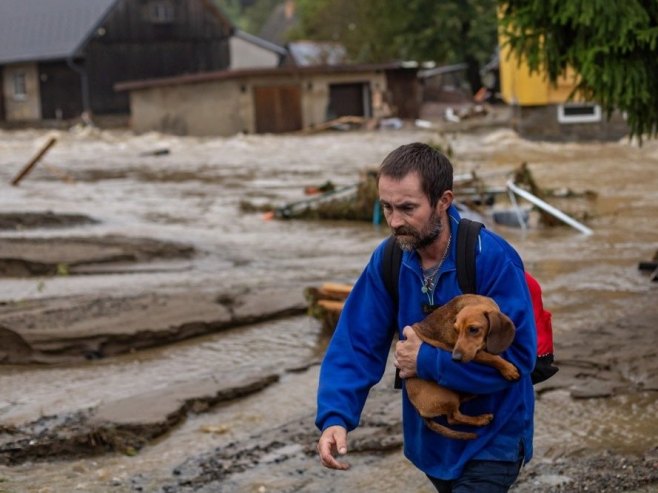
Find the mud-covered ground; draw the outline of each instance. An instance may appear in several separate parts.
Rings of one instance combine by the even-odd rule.
[[[518,163],[528,162],[538,181],[547,187],[596,192],[597,199],[566,199],[556,204],[585,219],[595,233],[587,237],[570,228],[498,229],[517,247],[545,290],[545,303],[554,314],[558,376],[537,387],[535,458],[523,470],[516,492],[577,491],[654,491],[658,489],[658,382],[656,285],[637,269],[638,261],[649,260],[657,250],[658,184],[658,145],[651,140],[641,148],[627,141],[607,144],[553,144],[525,142],[506,129],[444,134],[422,131],[328,133],[314,136],[239,136],[227,139],[192,139],[75,129],[56,134],[59,143],[19,188],[7,184],[48,135],[39,131],[0,132],[0,491],[13,492],[319,492],[432,491],[427,480],[401,456],[399,393],[391,389],[392,370],[372,392],[359,429],[350,435],[350,471],[343,473],[321,469],[315,455],[314,396],[318,367],[328,337],[318,321],[304,315],[303,288],[326,281],[352,282],[386,230],[367,223],[265,220],[259,213],[240,212],[240,201],[284,204],[304,199],[304,187],[331,181],[339,186],[351,185],[364,168],[378,162],[395,146],[417,140],[451,145],[458,173],[474,169],[497,186]]]

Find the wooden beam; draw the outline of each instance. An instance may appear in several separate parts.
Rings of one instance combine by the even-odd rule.
[[[18,175],[12,180],[11,185],[17,186],[22,179],[29,174],[36,165],[56,142],[58,140],[54,137],[51,137],[49,140],[41,149],[32,159],[31,161],[26,164]]]

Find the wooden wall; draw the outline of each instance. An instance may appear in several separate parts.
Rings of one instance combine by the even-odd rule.
[[[39,63],[39,76],[41,107],[41,118],[46,120],[63,119],[70,119],[78,117],[83,112],[80,75],[72,70],[65,62]]]
[[[121,0],[96,32],[84,51],[85,64],[89,78],[92,112],[96,114],[125,113],[129,111],[128,93],[115,93],[113,87],[115,83],[130,80],[139,80],[206,71],[220,70],[229,67],[229,44],[230,26],[216,17],[207,0]],[[152,12],[157,3],[174,15],[168,20],[158,19]]]

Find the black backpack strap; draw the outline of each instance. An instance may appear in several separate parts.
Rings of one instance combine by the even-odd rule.
[[[385,244],[382,261],[382,278],[387,291],[393,301],[393,305],[394,321],[391,328],[392,331],[397,332],[399,328],[397,326],[397,316],[399,303],[398,286],[400,267],[402,259],[402,250],[397,243],[395,237],[391,235]],[[396,369],[394,388],[401,389],[402,383],[399,373],[399,369]]]
[[[385,286],[394,303],[394,312],[397,313],[398,303],[398,284],[401,260],[402,260],[402,251],[393,235],[388,238],[384,249],[382,263],[382,277]]]
[[[467,294],[476,294],[476,268],[475,264],[476,252],[476,248],[480,231],[483,226],[482,223],[463,218],[459,222],[457,237],[456,266],[458,281],[462,293]]]

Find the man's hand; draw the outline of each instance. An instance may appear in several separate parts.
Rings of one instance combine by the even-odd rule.
[[[347,452],[347,431],[343,426],[335,425],[327,428],[323,431],[318,443],[317,448],[322,465],[331,469],[346,470],[350,467],[348,463],[340,462],[335,459],[334,455],[339,454],[344,456]]]
[[[404,339],[397,342],[395,348],[395,355],[394,364],[400,371],[400,377],[405,378],[415,377],[416,373],[417,358],[422,341],[421,340],[410,326],[406,326],[403,330]]]

